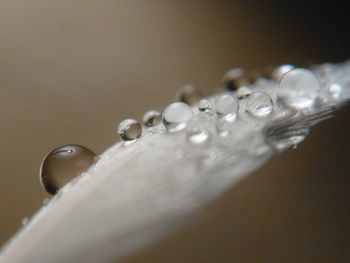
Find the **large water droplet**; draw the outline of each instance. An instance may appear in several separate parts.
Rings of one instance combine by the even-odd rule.
[[[224,79],[224,87],[228,90],[235,91],[239,88],[243,86],[245,86],[249,84],[249,79],[244,69],[240,68],[235,68],[230,70],[225,74]]]
[[[299,143],[305,139],[309,132],[310,127],[308,122],[304,119],[306,118],[297,114],[284,120],[277,121],[271,124],[266,130],[266,137],[267,141],[271,144],[276,151],[281,152],[291,147],[295,147]]]
[[[279,86],[278,93],[283,102],[289,106],[298,110],[309,109],[314,107],[319,95],[320,86],[317,80],[314,76],[311,71],[304,69],[294,69],[285,74],[280,81]]]
[[[295,68],[293,65],[287,64],[283,64],[285,65],[281,65],[273,69],[271,73],[271,78],[276,81],[280,81],[283,76],[287,73],[289,72]]]
[[[78,176],[83,172],[89,169],[90,166],[94,163],[96,154],[89,149],[83,146],[73,144],[60,147],[55,149],[47,155],[41,165],[40,172],[40,178],[42,186],[46,189],[47,192],[54,194],[60,189],[74,178]]]
[[[182,102],[175,102],[166,107],[166,108],[163,113],[163,122],[165,126],[169,132],[176,132],[182,130],[186,127],[188,121],[189,121],[194,117],[193,112],[191,108],[186,104]]]
[[[228,94],[222,94],[224,95],[219,95],[216,99],[213,107],[217,114],[221,115],[226,117],[226,119],[231,121],[235,119],[238,108],[238,103],[237,99],[233,96]]]
[[[272,100],[269,95],[266,94],[262,92],[257,92],[250,94],[246,99],[246,111],[251,115],[255,117],[266,117],[272,113],[273,108],[273,104]]]
[[[121,139],[125,141],[129,141],[134,140],[141,136],[142,132],[142,128],[141,124],[137,121],[133,119],[126,119],[119,124],[118,129],[118,133]]]
[[[161,117],[161,113],[157,111],[153,110],[150,110],[145,113],[142,120],[143,124],[148,127],[152,127],[160,124],[162,120]]]
[[[197,104],[200,100],[204,98],[204,95],[202,91],[194,86],[189,84],[185,85],[178,91],[177,97],[177,100],[185,103],[191,106],[193,106]]]

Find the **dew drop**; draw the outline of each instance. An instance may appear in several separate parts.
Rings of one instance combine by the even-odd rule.
[[[72,145],[66,145],[55,149],[46,156],[41,165],[40,170],[40,177],[41,183],[45,190],[51,194],[55,194],[61,188],[83,172],[89,169],[95,160],[95,153],[89,149],[83,146],[71,144]]]
[[[210,101],[207,99],[205,98],[201,100],[198,104],[198,109],[201,111],[206,111],[211,110],[211,106],[212,108]]]
[[[225,74],[224,79],[224,85],[225,89],[232,91],[236,91],[239,88],[243,86],[245,86],[249,84],[249,78],[248,78],[245,70],[241,68],[235,68],[230,70]]]
[[[182,102],[175,102],[166,107],[166,108],[163,113],[163,122],[165,126],[169,132],[177,132],[182,130],[187,126],[187,122],[191,120],[194,117],[193,112],[191,108],[186,104]]]
[[[289,106],[298,110],[309,109],[314,107],[318,97],[319,96],[320,86],[317,80],[311,71],[304,69],[294,69],[285,74],[282,78],[279,83],[279,88],[278,92],[283,102]]]
[[[242,86],[244,87],[242,87],[238,89],[236,94],[239,100],[247,98],[252,92],[250,88],[246,87]]]
[[[120,137],[123,141],[131,141],[136,139],[140,137],[142,133],[142,128],[141,124],[137,121],[133,119],[126,119],[119,124],[118,129],[118,133]]]
[[[246,111],[251,115],[255,117],[266,117],[272,113],[273,107],[273,102],[269,95],[266,94],[262,92],[257,92],[250,94],[246,99]]]
[[[271,78],[276,81],[280,81],[283,76],[287,73],[294,69],[295,67],[293,65],[287,64],[283,64],[285,65],[281,65],[273,69],[271,73]]]
[[[156,126],[160,124],[162,120],[161,119],[161,113],[157,111],[153,110],[150,110],[145,113],[142,120],[143,124],[147,127],[151,127]]]
[[[214,103],[214,107],[213,107],[217,114],[221,115],[222,116],[226,116],[227,118],[227,120],[233,120],[235,119],[238,108],[238,103],[237,99],[233,96],[226,94],[224,94],[217,97]]]
[[[193,106],[197,104],[204,98],[204,94],[201,90],[194,86],[189,84],[185,85],[178,91],[177,98],[178,101],[188,104],[188,105]]]
[[[285,120],[279,121],[273,123],[267,128],[266,133],[266,137],[267,141],[271,144],[276,151],[281,152],[291,147],[296,147],[296,145],[303,141],[308,134],[310,129],[308,122],[303,119],[304,118],[296,115],[292,117]]]
[[[227,137],[230,133],[230,122],[226,120],[227,119],[220,117],[222,118],[218,118],[216,122],[216,131],[219,136],[223,137]]]
[[[199,113],[187,127],[187,136],[190,143],[195,145],[199,145],[204,143],[208,141],[210,134],[211,118],[205,113]]]
[[[29,224],[30,219],[28,217],[24,217],[26,218],[23,218],[21,222],[23,227]]]
[[[327,91],[330,98],[334,101],[339,100],[341,99],[342,87],[341,85],[334,83],[329,86]]]

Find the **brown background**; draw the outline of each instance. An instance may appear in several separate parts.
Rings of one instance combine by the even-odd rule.
[[[258,1],[249,3],[241,1],[165,1],[158,0],[118,1],[67,0],[59,1],[30,0],[5,0],[0,2],[0,177],[0,246],[20,227],[22,218],[32,215],[41,205],[44,198],[48,196],[40,186],[38,179],[38,169],[43,156],[54,147],[69,143],[83,144],[100,153],[117,140],[116,127],[119,121],[127,117],[141,118],[143,112],[151,108],[162,108],[173,99],[177,88],[186,83],[194,83],[208,92],[218,86],[225,71],[234,66],[257,68],[270,64],[291,63],[302,65],[306,62],[339,61],[349,58],[349,44],[343,7],[330,3],[324,6],[310,2]],[[350,258],[350,221],[349,164],[350,142],[349,109],[344,109],[333,119],[315,128],[306,142],[297,149],[278,156],[203,212],[197,221],[163,242],[152,247],[129,259],[134,262],[273,262],[347,262]]]

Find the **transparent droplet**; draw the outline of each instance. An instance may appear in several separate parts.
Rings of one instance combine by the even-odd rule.
[[[246,99],[246,111],[251,115],[255,117],[266,117],[272,113],[273,107],[273,102],[269,95],[266,94],[262,92],[257,92],[250,94]]]
[[[121,139],[125,141],[129,141],[134,140],[141,136],[142,132],[142,128],[141,124],[137,121],[133,119],[126,119],[119,124],[118,129],[118,133]]]
[[[310,129],[309,123],[305,119],[303,116],[295,115],[290,118],[272,123],[266,130],[266,137],[267,141],[271,144],[276,151],[281,152],[291,147],[295,147],[298,144],[303,141],[308,134]]]
[[[44,198],[43,201],[43,205],[45,206],[49,203],[50,199],[48,198]]]
[[[213,107],[217,114],[221,115],[222,116],[226,116],[227,118],[227,120],[234,120],[234,117],[235,119],[238,108],[238,103],[237,99],[233,96],[228,94],[222,94],[224,95],[219,95],[216,99]]]
[[[227,137],[230,133],[231,128],[230,121],[228,121],[224,118],[220,117],[222,118],[218,118],[216,122],[216,131],[219,136],[223,137]]]
[[[201,111],[206,111],[211,109],[212,107],[210,101],[207,99],[205,98],[201,100],[198,104],[198,109]]]
[[[40,178],[42,186],[51,194],[54,194],[65,185],[73,179],[90,168],[95,160],[95,153],[89,149],[83,146],[71,144],[72,145],[66,145],[55,149],[46,156],[41,165],[40,172]]]
[[[145,126],[150,127],[156,126],[160,124],[162,120],[160,112],[153,110],[149,110],[151,111],[147,111],[144,115],[142,121]]]
[[[210,136],[210,129],[211,121],[210,116],[204,113],[199,113],[187,127],[187,136],[190,143],[195,145],[199,145],[204,143],[208,141]]]
[[[250,83],[253,83],[258,79],[262,77],[262,73],[258,70],[254,69],[256,70],[250,70],[248,74],[248,78]]]
[[[250,88],[246,87],[242,86],[244,87],[242,87],[238,89],[236,94],[239,100],[247,98],[252,92]]]
[[[225,74],[224,79],[224,87],[228,90],[235,91],[239,88],[241,87],[249,84],[249,79],[245,70],[241,68],[235,68],[230,70]]]
[[[26,217],[22,219],[22,223],[21,221],[23,227],[29,224],[30,219],[27,217]]]
[[[185,103],[191,106],[193,106],[200,102],[200,100],[204,98],[204,94],[201,90],[194,86],[189,84],[187,84],[180,88],[177,95],[177,100]]]
[[[317,80],[311,71],[304,69],[294,69],[285,74],[282,78],[279,83],[279,88],[278,93],[283,102],[289,106],[298,110],[309,109],[314,107],[319,95],[320,86]]]
[[[175,132],[183,130],[187,125],[187,122],[191,120],[194,117],[193,112],[191,108],[186,104],[182,102],[175,102],[166,107],[166,108],[163,113],[163,122],[165,126],[169,132]]]
[[[285,65],[281,65],[273,69],[271,73],[271,78],[276,81],[280,81],[283,76],[287,73],[294,69],[295,67],[293,65],[287,64],[283,64]]]
[[[329,86],[327,91],[329,96],[332,101],[336,101],[341,99],[342,87],[342,86],[336,83],[334,83]]]

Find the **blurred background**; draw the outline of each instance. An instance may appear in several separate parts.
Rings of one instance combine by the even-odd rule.
[[[29,217],[42,206],[43,199],[49,196],[41,187],[38,178],[39,166],[44,156],[55,147],[70,143],[83,144],[99,154],[118,140],[116,129],[118,122],[127,117],[139,119],[147,109],[160,109],[173,100],[177,89],[183,84],[192,83],[209,92],[219,86],[226,70],[238,66],[250,69],[286,63],[302,66],[308,63],[339,62],[350,58],[348,21],[345,7],[335,1],[326,3],[306,1],[222,1],[193,0],[181,1],[141,0],[64,0],[58,1],[36,0],[2,0],[0,4],[0,239],[0,247],[17,231],[23,218]],[[295,150],[291,150],[275,158],[223,196],[201,214],[195,222],[167,239],[128,258],[127,262],[349,262],[350,256],[350,177],[349,155],[350,107],[338,111],[335,118],[314,128],[306,141]]]

